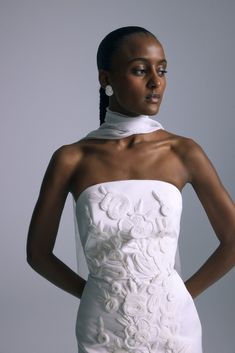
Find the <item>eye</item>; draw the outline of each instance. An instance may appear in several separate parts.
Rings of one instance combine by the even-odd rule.
[[[147,70],[146,68],[134,68],[132,71],[135,75],[140,76],[142,76],[146,74]]]
[[[157,71],[159,76],[162,77],[167,73],[167,70],[163,68],[159,68]]]

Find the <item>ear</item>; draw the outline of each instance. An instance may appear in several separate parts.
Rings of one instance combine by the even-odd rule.
[[[109,83],[109,72],[105,70],[101,69],[99,71],[99,80],[101,87],[105,89],[105,88]]]

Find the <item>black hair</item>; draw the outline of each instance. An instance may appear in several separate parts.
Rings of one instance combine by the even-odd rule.
[[[127,27],[122,27],[115,30],[109,33],[101,42],[98,48],[97,55],[97,64],[98,70],[102,69],[108,71],[110,70],[113,56],[115,52],[119,49],[121,43],[122,43],[123,39],[130,35],[138,33],[143,33],[151,36],[157,39],[152,33],[144,28],[136,26],[125,26]],[[106,109],[109,104],[109,97],[105,93],[104,88],[100,87],[100,107],[99,105],[100,111],[100,125],[104,122],[106,111]]]

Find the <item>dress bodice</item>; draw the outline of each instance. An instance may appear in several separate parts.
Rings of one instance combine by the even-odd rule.
[[[171,183],[156,180],[123,180],[100,183],[90,186],[81,193],[76,203],[76,209],[77,221],[81,240],[90,273],[95,277],[125,279],[132,277],[148,281],[153,277],[170,273],[174,267],[180,224],[180,220],[182,208],[182,198],[179,189]]]

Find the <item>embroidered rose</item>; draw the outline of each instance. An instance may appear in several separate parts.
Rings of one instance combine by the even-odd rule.
[[[105,211],[110,218],[114,220],[122,218],[128,211],[130,207],[130,202],[128,198],[124,195],[120,194],[116,194],[112,192],[107,192],[103,190],[102,193],[106,192],[104,197],[100,202],[99,204],[101,209]]]
[[[134,316],[138,316],[136,317],[143,315],[145,312],[145,299],[143,296],[136,294],[135,294],[129,293],[131,294],[127,294],[123,305],[123,309],[126,315]]]
[[[135,340],[140,343],[144,344],[148,342],[150,339],[150,335],[149,331],[145,330],[141,330],[141,331],[136,332],[134,336]]]
[[[110,339],[108,334],[104,332],[100,332],[97,337],[98,342],[102,344],[105,344],[109,343]]]
[[[133,349],[138,347],[139,345],[139,343],[135,340],[136,339],[132,337],[128,337],[125,339],[125,343],[127,347]]]
[[[117,294],[115,295],[121,294],[122,290],[122,287],[121,283],[117,282],[113,282],[111,285],[111,291],[115,294]]]
[[[144,238],[152,233],[153,229],[153,225],[151,221],[146,219],[143,215],[137,214],[135,214],[131,216],[120,221],[119,226],[120,229],[122,233],[127,234],[128,234],[134,238]]]
[[[116,312],[117,311],[119,307],[119,303],[117,299],[112,297],[108,298],[110,299],[106,299],[104,305],[105,303],[105,308],[107,312],[112,313]]]
[[[97,261],[98,259],[99,264],[100,264],[106,260],[106,255],[104,250],[100,251],[96,251],[98,252],[95,254]]]
[[[116,261],[121,261],[123,258],[123,253],[119,250],[110,250],[109,255],[109,259]]]

